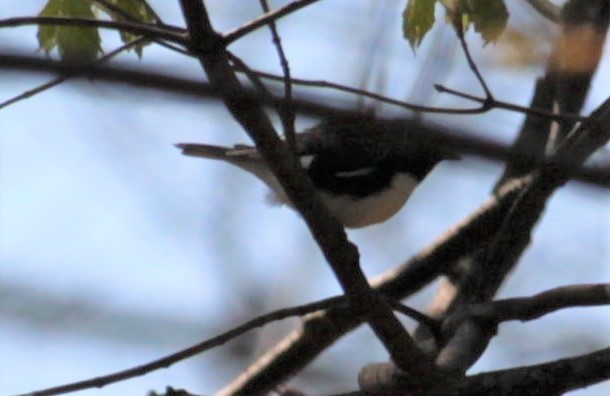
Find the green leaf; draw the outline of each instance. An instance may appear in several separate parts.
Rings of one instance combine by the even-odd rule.
[[[40,47],[48,54],[57,44],[57,25],[39,25],[37,36],[39,43]],[[61,1],[55,0],[49,0],[48,2],[39,15],[42,16],[49,16],[58,15],[61,4]]]
[[[436,0],[409,0],[403,14],[403,35],[409,42],[412,49],[415,50],[421,43],[425,35],[431,28],[435,20],[434,11]]]
[[[101,51],[100,43],[101,41],[97,28],[51,25],[39,26],[37,37],[40,46],[47,54],[55,48],[57,48],[61,59],[72,62],[84,62],[94,60]],[[90,18],[95,18],[89,0],[49,0],[39,15],[44,16]]]
[[[500,34],[505,30],[509,15],[503,0],[467,0],[468,6],[466,12],[470,14],[475,31],[480,33],[485,42],[496,41]]]
[[[506,28],[509,15],[503,0],[440,0],[445,8],[448,20],[453,24],[456,29],[461,29],[465,33],[472,24],[476,32],[480,34],[485,42],[495,41]]]
[[[150,8],[146,5],[145,0],[109,0],[108,2],[120,10],[120,12],[112,8],[106,7],[99,3],[95,3],[95,7],[107,14],[113,21],[137,21],[141,23],[149,23],[151,24],[157,22],[155,17]],[[126,32],[120,32],[121,41],[126,44],[140,37],[136,34]],[[144,47],[151,43],[148,41],[143,41],[132,47],[140,58]]]

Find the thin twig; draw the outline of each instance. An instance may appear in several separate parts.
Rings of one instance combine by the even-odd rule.
[[[467,42],[466,44],[463,26],[460,18],[460,23],[454,24],[455,29],[463,52],[466,58],[468,64],[471,70],[479,82],[486,95],[486,100],[482,104],[483,108],[488,109],[492,107],[495,100],[489,88],[472,57]]]
[[[449,114],[478,114],[492,110],[481,107],[467,109],[463,109],[432,107],[414,104],[387,97],[373,92],[323,80],[313,80],[297,78],[292,78],[291,81],[293,85],[322,88],[326,88],[370,98],[385,103],[417,112]],[[493,106],[496,108],[514,112],[536,115],[555,120],[585,121],[586,117],[570,114],[559,114],[522,106],[502,101],[494,100]],[[480,103],[484,103],[486,99],[454,90],[438,84],[434,86],[440,93],[447,93]],[[236,65],[238,72],[248,73],[266,79],[282,82],[285,78],[277,75]]]
[[[587,117],[576,114],[570,114],[568,113],[560,114],[549,111],[534,108],[526,107],[494,99],[493,102],[492,107],[526,114],[538,116],[557,121],[566,121],[581,122],[586,121]],[[467,99],[484,104],[487,99],[479,97],[455,90],[449,88],[438,84],[434,86],[438,92],[450,94],[459,97]]]
[[[395,301],[390,301],[390,304],[394,310],[403,314],[416,321],[421,325],[427,327],[430,332],[437,341],[440,341],[442,336],[441,329],[441,322],[415,309],[403,304],[399,301],[393,300]]]
[[[282,122],[284,133],[289,149],[294,152],[296,144],[295,137],[296,133],[294,124],[295,120],[295,114],[292,105],[292,89],[290,67],[281,42],[281,39],[276,26],[275,21],[271,20],[268,25],[272,35],[274,45],[275,45],[283,72],[284,78],[284,100],[279,109],[279,114]],[[261,5],[265,13],[269,13],[270,11],[267,0],[260,0]]]
[[[440,323],[435,319],[430,317],[415,309],[403,304],[398,301],[391,301],[390,304],[394,310],[395,310],[422,324],[431,328],[438,327]]]
[[[432,113],[455,114],[472,114],[484,112],[480,107],[473,109],[466,109],[444,108],[432,107],[417,105],[394,99],[385,96],[361,89],[355,88],[340,84],[321,80],[312,80],[296,78],[292,78],[290,82],[294,85],[322,88],[327,88],[370,98],[410,110]],[[284,77],[252,69],[249,69],[248,73],[263,78],[280,82],[284,81]],[[246,71],[239,66],[236,71],[246,73]]]
[[[345,296],[337,296],[318,301],[313,303],[282,309],[260,316],[230,330],[217,336],[172,354],[151,362],[125,370],[102,376],[25,394],[18,396],[49,396],[69,393],[85,389],[100,387],[146,374],[159,369],[168,367],[176,363],[221,345],[247,332],[272,322],[295,316],[302,316],[317,311],[346,303]]]
[[[246,76],[257,90],[261,93],[263,97],[270,99],[273,98],[273,95],[261,80],[259,74],[251,69],[246,63],[237,56],[231,52],[227,50],[227,54],[235,70],[242,73],[246,75]],[[278,78],[283,80],[283,78],[278,76]]]
[[[297,0],[281,8],[277,9],[249,22],[241,27],[228,33],[223,36],[225,44],[228,45],[244,36],[261,27],[279,19],[313,3],[314,3],[320,0]]]

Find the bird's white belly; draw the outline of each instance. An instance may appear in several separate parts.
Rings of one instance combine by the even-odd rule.
[[[321,193],[322,198],[330,211],[341,223],[350,228],[358,228],[384,221],[392,216],[399,210],[400,210],[418,183],[416,179],[403,173],[397,173],[391,183],[390,187],[374,195],[363,198],[356,198],[346,195],[337,195],[326,193]]]

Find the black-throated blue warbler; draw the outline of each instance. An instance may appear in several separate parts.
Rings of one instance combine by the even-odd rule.
[[[376,120],[370,117],[336,117],[296,135],[295,153],[332,215],[346,227],[359,228],[382,222],[390,218],[402,208],[415,188],[441,160],[459,158],[454,154],[422,138],[412,139],[406,129],[408,125],[396,120]],[[231,148],[201,144],[182,143],[176,145],[186,155],[221,160],[242,168],[256,176],[271,188],[274,202],[291,205],[279,183],[255,148],[239,144]]]

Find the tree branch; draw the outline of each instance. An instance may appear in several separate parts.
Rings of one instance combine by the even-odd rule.
[[[538,318],[561,309],[579,307],[606,305],[610,304],[610,284],[588,284],[586,285],[573,285],[555,288],[530,297],[512,298],[470,305],[462,307],[448,316],[443,323],[443,327],[455,327],[464,320],[471,320],[481,323],[486,326],[496,326],[501,322],[513,320],[528,321]]]
[[[480,374],[469,377],[454,395],[459,396],[517,395],[532,396],[558,396],[568,392],[598,383],[610,378],[610,347],[596,352],[576,357],[558,360],[553,362]]]

